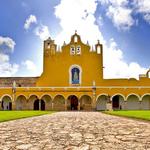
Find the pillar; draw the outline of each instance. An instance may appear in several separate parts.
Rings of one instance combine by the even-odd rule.
[[[41,110],[41,100],[39,100],[39,110]]]
[[[65,100],[65,111],[67,111],[67,100]]]
[[[93,87],[93,92],[92,105],[92,110],[96,110],[96,87]]]
[[[54,103],[52,99],[52,110],[54,110]]]
[[[80,101],[78,101],[78,110],[80,110]]]
[[[124,110],[127,110],[127,101],[125,99],[124,104]]]
[[[140,99],[139,104],[139,108],[141,111],[142,108],[142,104],[141,106],[142,101]]]

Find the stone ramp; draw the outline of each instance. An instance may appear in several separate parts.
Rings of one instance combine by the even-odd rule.
[[[113,116],[108,115],[98,112],[59,112],[54,114],[17,120],[8,122],[0,123],[0,150],[64,150],[102,150],[146,150],[150,149],[150,123]]]

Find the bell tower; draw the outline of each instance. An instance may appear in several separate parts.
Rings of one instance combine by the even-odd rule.
[[[57,45],[56,45],[54,40],[53,40],[49,37],[48,39],[44,41],[44,46],[43,51],[44,49],[44,53],[43,57],[44,55],[43,62],[44,62],[43,65],[43,71],[45,71],[47,67],[48,70],[48,65],[51,59],[56,55]]]
[[[55,55],[57,47],[58,46],[54,43],[54,39],[53,41],[50,37],[48,39],[44,41],[44,57],[47,57]]]

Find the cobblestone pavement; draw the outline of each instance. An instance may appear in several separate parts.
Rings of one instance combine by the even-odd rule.
[[[107,150],[142,150],[146,149],[146,150],[150,149],[150,123],[146,122],[139,121],[118,117],[106,115],[98,112],[59,112],[54,114],[35,117],[2,123],[0,123],[0,150],[9,150],[7,149],[16,150],[76,150],[98,150],[102,149]]]

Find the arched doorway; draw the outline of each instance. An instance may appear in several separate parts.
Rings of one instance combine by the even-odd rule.
[[[142,97],[141,105],[141,109],[144,110],[150,110],[150,94],[147,94]]]
[[[61,111],[65,110],[65,99],[63,95],[56,95],[53,100],[53,110]]]
[[[34,110],[39,110],[39,99],[38,99],[34,101]]]
[[[139,110],[140,108],[140,99],[139,95],[133,94],[129,94],[127,97],[127,109],[130,110]]]
[[[83,110],[92,110],[92,98],[88,95],[84,95],[80,97],[80,109]]]
[[[78,110],[78,100],[77,96],[73,95],[72,95],[68,97],[69,102],[70,101],[69,105],[70,103],[70,108],[69,106],[70,110]]]
[[[40,100],[38,99],[34,101],[34,110],[45,110],[45,104],[44,100]]]
[[[16,102],[16,110],[25,110],[26,108],[26,102],[27,104],[26,97],[23,95],[21,95],[17,97]]]
[[[113,110],[124,110],[125,108],[125,96],[121,94],[116,94],[112,96],[112,106]]]
[[[41,110],[45,110],[45,104],[44,100],[41,100]]]
[[[2,104],[2,109],[5,110],[12,110],[12,102],[10,97],[8,96],[4,96],[2,99],[2,103],[1,106]]]
[[[50,95],[44,95],[41,97],[41,101],[42,99],[45,103],[44,102],[42,107],[44,107],[44,103],[45,104],[45,110],[52,110],[52,99]],[[44,108],[40,108],[43,109],[44,109]]]
[[[112,105],[113,109],[119,109],[119,95],[117,95],[113,97],[112,100]]]
[[[108,98],[107,97],[109,96],[105,95],[99,95],[97,99],[96,106],[96,110],[105,110],[108,108],[106,107]]]

